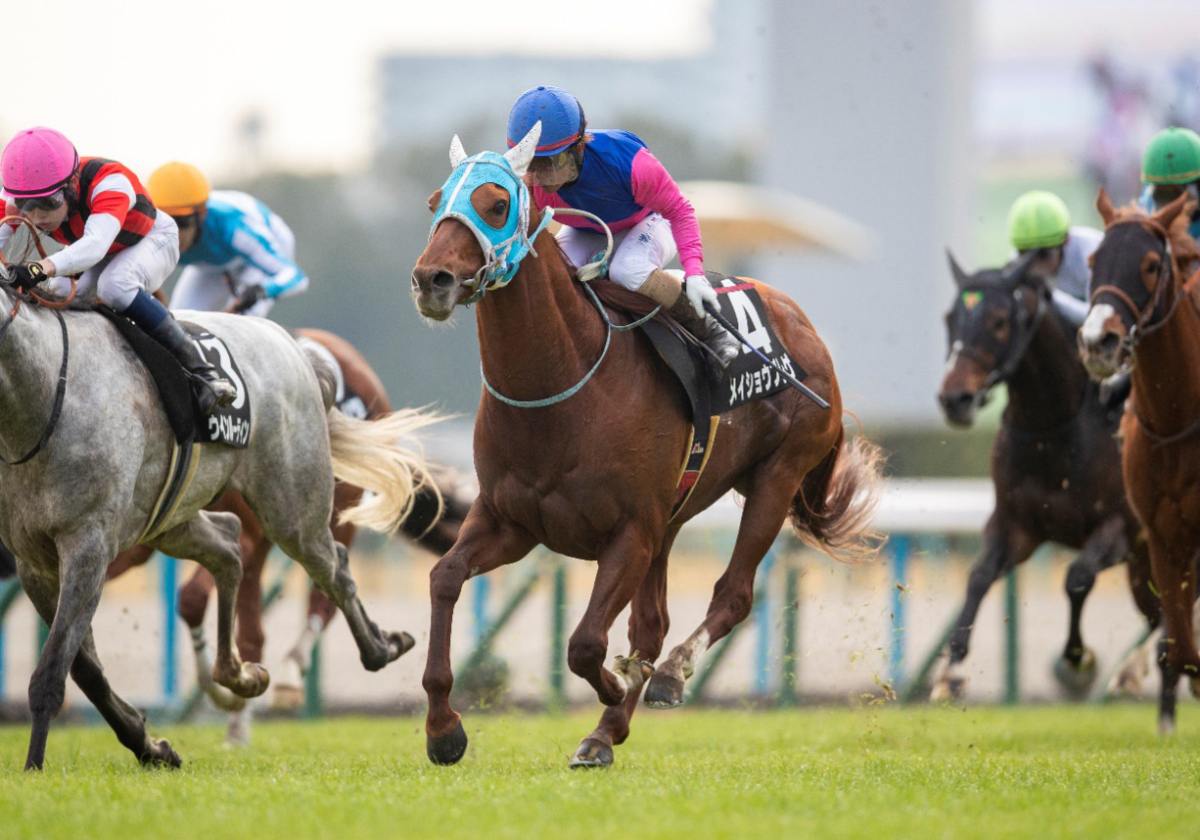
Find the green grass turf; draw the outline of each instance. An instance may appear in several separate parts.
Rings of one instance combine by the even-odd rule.
[[[616,767],[605,771],[568,771],[564,759],[594,722],[594,714],[559,717],[474,715],[465,720],[472,741],[466,759],[456,767],[434,767],[425,760],[422,722],[416,718],[338,719],[315,723],[257,724],[249,752],[223,751],[220,727],[163,727],[186,763],[180,772],[141,770],[106,729],[61,727],[51,733],[46,771],[41,775],[21,773],[28,731],[22,727],[0,728],[0,837],[141,838],[439,838],[728,837],[998,838],[1183,836],[1196,815],[1200,778],[1200,716],[1184,703],[1179,736],[1166,741],[1156,737],[1151,706],[984,708],[867,708],[767,712],[711,711],[639,712],[632,741],[618,750]]]

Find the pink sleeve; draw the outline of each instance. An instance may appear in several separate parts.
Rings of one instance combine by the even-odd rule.
[[[703,252],[699,226],[692,205],[680,192],[676,183],[656,157],[646,149],[642,149],[633,158],[631,173],[633,197],[638,204],[662,215],[670,223],[672,232],[686,276],[703,273]]]

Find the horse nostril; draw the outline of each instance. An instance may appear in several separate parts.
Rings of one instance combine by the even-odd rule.
[[[419,283],[415,270],[410,277],[410,287],[413,292],[419,291]]]
[[[1116,352],[1120,344],[1120,339],[1114,332],[1107,332],[1101,339],[1099,343],[1099,349],[1106,354],[1110,354]]]
[[[456,277],[450,272],[443,270],[439,270],[432,276],[432,285],[440,290],[445,290],[453,287],[456,281]]]

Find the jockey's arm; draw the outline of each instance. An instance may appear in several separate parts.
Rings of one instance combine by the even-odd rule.
[[[90,199],[80,196],[81,201],[90,200],[90,213],[80,239],[43,261],[51,264],[54,268],[50,273],[62,276],[81,273],[103,259],[119,234],[126,216],[136,201],[136,194],[130,180],[122,174],[117,173],[108,176],[93,187]]]
[[[692,206],[679,190],[678,186],[660,162],[647,149],[641,149],[634,158],[631,172],[634,201],[663,216],[670,223],[672,232],[686,276],[703,275],[703,252],[699,225]]]
[[[237,280],[240,285],[259,285],[270,299],[302,292],[307,288],[309,280],[296,264],[278,254],[266,239],[249,230],[239,229],[233,235],[232,246],[246,260],[246,266],[238,273]]]

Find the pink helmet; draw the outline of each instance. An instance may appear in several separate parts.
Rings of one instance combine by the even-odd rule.
[[[79,165],[79,157],[73,144],[61,132],[45,127],[36,127],[18,132],[8,143],[0,156],[0,171],[2,175],[4,192],[16,199],[30,198],[50,195],[64,187],[72,177]]]

